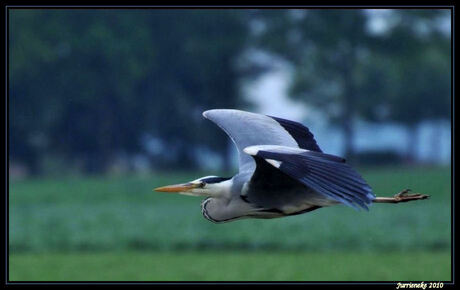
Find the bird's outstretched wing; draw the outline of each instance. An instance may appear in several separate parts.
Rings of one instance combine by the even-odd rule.
[[[355,208],[360,207],[367,209],[369,205],[375,197],[371,188],[359,174],[346,163],[344,159],[336,156],[318,152],[283,146],[264,145],[245,147],[244,152],[259,160],[261,159],[272,165],[273,167],[308,187],[329,198]],[[253,175],[257,175],[258,167]]]
[[[287,146],[297,148],[302,148],[314,151],[321,151],[312,134],[307,127],[295,122],[274,117],[237,110],[229,109],[214,109],[203,112],[203,116],[212,121],[225,131],[237,147],[239,154],[239,172],[249,172],[255,170],[255,162],[251,157],[243,152],[243,149],[249,146],[256,145],[265,144]]]

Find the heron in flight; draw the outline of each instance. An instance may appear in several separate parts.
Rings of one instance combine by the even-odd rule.
[[[154,189],[160,192],[180,193],[186,195],[207,197],[201,204],[202,213],[205,218],[216,223],[227,222],[242,218],[276,218],[301,214],[325,207],[342,204],[358,209],[362,208],[367,210],[371,203],[396,203],[429,198],[426,194],[410,194],[407,189],[391,197],[376,197],[367,183],[343,158],[328,154],[322,152],[309,129],[300,123],[275,117],[230,109],[216,109],[203,112],[203,116],[218,125],[230,138],[238,149],[239,161],[239,172],[231,178],[212,176],[203,177],[186,183],[161,187]]]

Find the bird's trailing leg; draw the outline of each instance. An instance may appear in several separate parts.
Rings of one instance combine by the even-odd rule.
[[[422,194],[418,193],[408,193],[412,190],[408,189],[406,189],[396,194],[392,197],[377,197],[372,201],[375,203],[392,203],[409,202],[409,201],[425,199],[429,198],[429,195]]]

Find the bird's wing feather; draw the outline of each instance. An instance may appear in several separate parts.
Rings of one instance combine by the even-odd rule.
[[[359,174],[346,163],[344,159],[333,155],[291,147],[267,145],[245,147],[244,152],[257,158],[261,158],[273,166],[289,176],[319,193],[329,198],[355,208],[361,207],[366,209],[375,197],[371,188]]]
[[[301,148],[313,151],[322,152],[322,151],[317,144],[316,140],[315,140],[313,135],[307,127],[297,122],[292,121],[276,117],[268,116],[279,123],[296,141],[298,143],[298,147]]]
[[[249,146],[263,144],[280,145],[298,148],[304,146],[311,146],[305,149],[320,151],[313,136],[307,128],[298,123],[278,118],[238,110],[228,109],[214,109],[203,112],[203,116],[218,125],[221,129],[225,131],[237,147],[239,154],[239,172],[247,172],[255,170],[255,163],[253,159],[242,151]]]

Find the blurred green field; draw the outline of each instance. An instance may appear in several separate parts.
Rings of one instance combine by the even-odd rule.
[[[398,281],[404,280],[419,281],[429,281],[450,280],[450,253],[414,252],[408,253],[394,252],[382,253],[336,252],[321,253],[303,252],[299,253],[287,252],[257,252],[253,253],[213,251],[209,252],[165,252],[153,253],[145,252],[66,254],[45,254],[13,255],[10,261],[11,273],[10,280],[53,281],[155,281],[256,281],[264,280],[271,281]]]
[[[359,170],[378,195],[391,195],[405,188],[431,195],[431,199],[412,203],[373,205],[369,212],[356,210],[343,206],[321,209],[307,214],[272,220],[241,220],[225,224],[214,224],[201,217],[199,198],[156,193],[151,190],[157,186],[190,180],[206,174],[165,174],[152,176],[108,177],[76,177],[10,181],[9,211],[10,280],[325,280],[450,280],[451,202],[451,179],[450,168],[441,168],[394,168]]]

